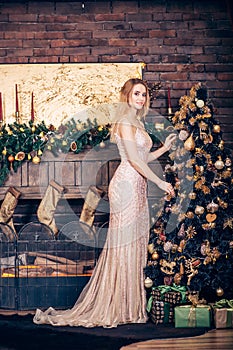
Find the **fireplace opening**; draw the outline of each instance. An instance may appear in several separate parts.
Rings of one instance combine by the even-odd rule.
[[[9,241],[9,231],[6,235],[6,229],[11,230],[7,225],[0,224],[0,308],[12,310],[33,310],[37,308],[45,309],[50,306],[57,308],[64,309],[72,307],[83,288],[91,277],[99,251],[97,248],[96,235],[92,228],[85,224],[78,221],[74,221],[65,225],[60,231],[58,237],[55,238],[52,231],[47,226],[37,222],[32,222],[23,226],[18,235],[14,240]]]

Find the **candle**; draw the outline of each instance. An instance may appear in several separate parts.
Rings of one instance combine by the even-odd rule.
[[[18,99],[18,95],[17,84],[15,86],[16,103],[16,113],[20,112],[19,111]]]
[[[2,94],[0,91],[0,123],[4,122],[3,121],[3,117],[2,102]]]
[[[15,114],[16,118],[16,122],[20,121],[19,120],[19,106],[18,97],[18,93],[17,84],[15,84],[15,89],[16,103],[16,110]]]
[[[172,114],[171,101],[170,91],[170,87],[168,87],[168,91],[167,95],[168,99],[168,114]]]
[[[33,93],[32,91],[31,98],[31,121],[34,122],[34,98]]]

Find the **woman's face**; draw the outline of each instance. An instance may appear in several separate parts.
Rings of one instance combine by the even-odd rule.
[[[139,83],[139,84],[134,85],[130,96],[129,98],[129,102],[130,106],[138,110],[142,109],[146,101],[146,87],[143,85]]]

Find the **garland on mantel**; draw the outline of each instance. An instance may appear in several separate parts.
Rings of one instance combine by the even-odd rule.
[[[84,122],[71,119],[68,123],[60,125],[57,129],[52,125],[46,126],[44,121],[36,125],[31,121],[27,124],[22,124],[15,122],[11,124],[1,126],[0,133],[0,186],[4,184],[10,172],[16,172],[23,162],[30,161],[35,164],[39,164],[44,151],[49,150],[56,156],[60,153],[65,153],[72,152],[77,154],[83,151],[87,146],[91,148],[97,146],[103,149],[106,145],[105,141],[110,139],[111,124],[102,125],[97,123],[97,120],[92,121],[88,119]],[[152,139],[153,143],[160,143],[160,140],[166,135],[166,130],[156,130],[152,123],[146,123],[145,127]]]
[[[13,124],[3,125],[0,130],[0,160],[1,164],[0,169],[0,185],[2,185],[6,180],[11,171],[17,172],[17,169],[26,161],[30,161],[36,164],[40,163],[43,152],[47,150],[51,151],[55,156],[61,153],[67,153],[70,151],[77,153],[81,152],[87,145],[91,147],[99,145],[101,147],[105,147],[105,141],[109,139],[110,135],[110,124],[104,125],[98,125],[96,120],[92,121],[88,120],[84,122],[72,120],[65,124],[60,126],[56,129],[53,125],[47,126],[44,121],[36,125],[31,120],[28,125],[26,124],[21,124],[14,122]]]

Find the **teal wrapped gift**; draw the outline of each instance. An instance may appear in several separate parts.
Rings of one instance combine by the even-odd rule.
[[[209,328],[211,327],[212,311],[211,307],[208,305],[197,305],[196,307],[192,305],[184,305],[180,306],[176,306],[174,310],[175,314],[175,327],[177,328],[186,327],[184,328],[191,327],[202,327]]]

